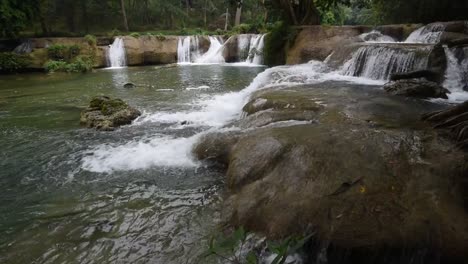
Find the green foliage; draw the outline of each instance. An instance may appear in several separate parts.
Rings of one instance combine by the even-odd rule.
[[[292,44],[291,42],[295,39],[297,34],[297,30],[289,26],[283,22],[278,22],[271,26],[268,34],[265,38],[264,57],[265,64],[271,66],[280,65],[285,64],[286,60],[286,51],[288,47]]]
[[[64,61],[60,61],[50,60],[45,63],[44,67],[48,73],[49,72],[66,71],[66,70],[68,63]]]
[[[80,54],[81,49],[80,46],[76,45],[53,44],[47,48],[48,55],[49,59],[54,60],[70,61],[71,60]]]
[[[93,60],[91,57],[87,56],[78,56],[71,62],[53,60],[49,60],[44,66],[47,72],[59,72],[78,73],[82,73],[91,71],[93,67]]]
[[[140,37],[140,34],[136,32],[134,32],[130,34],[131,37],[138,38]]]
[[[166,37],[161,33],[159,33],[155,35],[157,39],[161,41],[166,40]]]
[[[0,37],[16,37],[17,33],[27,27],[31,23],[33,14],[37,5],[36,0],[0,0]]]
[[[118,29],[114,29],[106,34],[108,35],[106,36],[110,37],[114,37],[122,35],[122,34]]]
[[[220,234],[214,236],[209,240],[208,249],[201,257],[205,258],[210,256],[214,256],[223,260],[223,263],[231,263],[238,264],[242,263],[253,264],[261,263],[254,251],[249,251],[244,257],[242,250],[247,242],[247,238],[249,234],[243,227],[240,227],[227,236]],[[304,237],[296,237],[292,236],[280,241],[267,241],[267,246],[270,253],[276,254],[276,257],[271,264],[284,264],[288,256],[296,253],[304,247],[305,243],[309,241],[313,235],[309,235]],[[236,255],[236,251],[240,253]]]
[[[93,35],[89,35],[89,34],[84,37],[87,42],[90,46],[94,46],[93,47],[97,45],[97,40],[95,36]]]
[[[241,24],[239,25],[234,27],[231,32],[234,34],[240,34],[255,33],[251,31],[254,30],[250,24]]]
[[[20,71],[28,66],[29,60],[26,56],[17,54],[15,53],[7,52],[3,52],[1,53],[0,54],[0,72],[5,73],[9,73],[16,72]]]

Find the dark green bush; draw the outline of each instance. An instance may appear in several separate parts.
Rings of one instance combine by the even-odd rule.
[[[53,60],[62,61],[69,61],[71,60],[80,54],[80,50],[81,50],[80,46],[76,45],[71,45],[55,44],[53,45],[52,45],[47,48],[48,54],[49,59]]]
[[[66,66],[67,68],[68,63],[64,61],[60,61],[50,60],[45,63],[44,68],[49,72],[66,71]]]
[[[233,27],[232,32],[234,34],[241,34],[254,33],[252,25],[248,24],[240,24],[240,25]]]
[[[44,66],[45,69],[49,72],[59,72],[78,73],[82,73],[87,72],[92,70],[93,66],[93,60],[91,57],[87,56],[78,56],[73,60],[74,61],[69,63],[65,61],[63,61],[49,60]]]
[[[295,39],[297,34],[297,30],[280,21],[271,26],[271,29],[268,34],[265,38],[264,57],[264,61],[266,65],[270,66],[281,65],[285,64],[286,60],[286,52],[289,46],[293,44],[294,39]]]
[[[20,71],[28,66],[29,60],[26,56],[14,53],[8,52],[3,52],[1,53],[0,54],[0,72],[7,73],[16,72]]]

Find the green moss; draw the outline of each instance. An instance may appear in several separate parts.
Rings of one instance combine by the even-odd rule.
[[[9,73],[21,71],[22,69],[26,68],[29,62],[29,60],[26,56],[14,53],[8,52],[3,52],[1,53],[0,54],[0,72],[5,73]]]

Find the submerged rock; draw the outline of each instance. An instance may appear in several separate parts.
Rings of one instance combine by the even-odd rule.
[[[120,99],[112,99],[106,96],[99,96],[92,99],[88,108],[81,112],[80,123],[87,126],[89,128],[95,128],[104,131],[111,131],[120,126],[130,124],[134,120],[141,115],[140,111],[130,106]]]
[[[384,85],[384,90],[393,95],[422,98],[441,98],[448,99],[447,94],[451,92],[444,88],[440,85],[438,83],[429,81],[422,79],[402,79],[392,82],[390,82]]]
[[[416,254],[424,249],[444,259],[457,260],[468,258],[468,216],[463,199],[465,164],[464,155],[418,120],[421,113],[427,111],[426,106],[413,103],[401,98],[384,96],[380,90],[359,92],[359,87],[318,87],[325,84],[279,89],[270,88],[256,92],[245,107],[247,116],[239,122],[247,128],[233,135],[218,133],[205,135],[195,149],[195,155],[204,160],[217,161],[227,166],[226,179],[227,194],[222,215],[225,222],[264,234],[270,238],[283,238],[295,234],[313,233],[316,244],[328,251],[342,250],[348,259],[356,253],[366,252],[376,258],[385,258],[390,250],[399,254]],[[295,114],[288,123],[277,120],[278,113]],[[266,126],[253,121],[260,115],[273,121]],[[315,122],[305,123],[297,121],[299,117],[303,120],[315,120]],[[297,105],[296,110],[284,106],[288,105]]]

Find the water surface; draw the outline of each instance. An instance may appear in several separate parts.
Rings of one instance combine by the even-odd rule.
[[[195,261],[198,254],[205,249],[206,236],[215,228],[222,175],[218,172],[202,167],[191,157],[189,150],[198,133],[222,124],[229,115],[208,113],[203,110],[207,107],[223,109],[223,105],[208,105],[211,98],[244,89],[263,68],[212,66],[147,67],[101,70],[88,74],[33,74],[2,76],[0,82],[0,184],[0,263],[189,263]],[[79,114],[93,96],[102,94],[121,98],[145,113],[132,125],[110,133],[91,130],[79,127]],[[129,81],[137,85],[128,90],[122,86]],[[181,124],[186,115],[190,115],[190,123]]]

